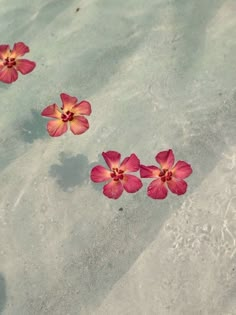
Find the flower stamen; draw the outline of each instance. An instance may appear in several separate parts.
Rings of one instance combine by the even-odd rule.
[[[124,176],[123,175],[124,171],[122,170],[117,169],[119,168],[112,168],[112,172],[110,174],[111,178],[115,181],[117,181],[122,180]]]
[[[65,122],[72,121],[74,117],[74,113],[73,113],[69,111],[66,112],[61,114],[61,118],[63,122]]]
[[[16,65],[16,63],[15,58],[11,58],[7,57],[4,62],[3,64],[9,68],[11,68]]]
[[[161,179],[163,182],[170,181],[172,178],[172,172],[170,171],[167,170],[169,169],[162,169],[160,172],[159,177],[161,177]]]

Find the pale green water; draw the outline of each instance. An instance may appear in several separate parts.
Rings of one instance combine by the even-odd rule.
[[[142,0],[40,1],[32,0],[10,1],[0,0],[1,44],[12,44],[19,41],[25,42],[32,50],[24,57],[37,62],[37,67],[31,74],[19,77],[18,81],[11,85],[0,84],[1,101],[0,136],[0,315],[67,314],[195,315],[201,314],[228,315],[236,314],[235,290],[236,212],[235,142],[236,138],[236,17],[236,3],[232,0],[172,0]],[[92,167],[103,162],[101,151],[118,150],[123,158],[135,152],[144,165],[155,164],[154,157],[158,152],[173,148],[177,160],[186,160],[192,165],[193,173],[188,180],[188,192],[180,198],[171,194],[163,201],[152,200],[146,196],[147,179],[142,190],[135,194],[124,194],[116,201],[103,197],[102,186],[90,183],[89,174]],[[60,138],[49,138],[45,128],[47,120],[40,116],[41,109],[55,102],[59,104],[61,91],[91,102],[93,112],[89,118],[90,129],[82,136],[74,136],[69,132]]]

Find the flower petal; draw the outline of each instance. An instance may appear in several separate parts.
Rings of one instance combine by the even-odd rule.
[[[3,44],[5,45],[0,45],[0,59],[5,59],[9,56],[10,50],[10,46],[8,45]]]
[[[117,199],[122,195],[123,191],[123,186],[120,181],[116,181],[112,180],[111,182],[107,184],[103,187],[103,191],[104,195],[108,197],[109,198],[113,199]]]
[[[86,101],[83,101],[78,104],[74,105],[72,109],[71,110],[73,113],[81,115],[88,115],[88,117],[91,113],[91,105],[90,103]]]
[[[156,156],[155,158],[157,162],[161,165],[162,169],[168,169],[172,168],[172,167],[174,163],[174,155],[172,150],[170,149],[171,150],[159,152]]]
[[[81,116],[74,116],[73,120],[71,121],[70,122],[70,128],[73,134],[78,135],[82,134],[87,131],[89,127],[89,123],[87,119],[85,117]]]
[[[63,111],[65,111],[65,112],[72,109],[73,106],[76,105],[77,101],[78,101],[76,97],[73,97],[67,94],[63,93],[60,94],[60,95],[62,102],[63,105],[62,106]]]
[[[90,177],[93,182],[102,182],[111,179],[110,173],[111,172],[102,166],[98,165],[99,166],[95,166],[91,171]]]
[[[184,161],[178,161],[172,170],[173,175],[174,177],[183,179],[186,178],[191,175],[192,171],[191,165],[187,163]]]
[[[187,189],[187,184],[184,180],[180,179],[181,180],[176,180],[176,179],[172,177],[173,178],[169,181],[167,181],[167,184],[172,193],[179,195],[181,195],[185,193]]]
[[[52,120],[47,123],[47,129],[50,136],[55,137],[56,137],[60,136],[66,132],[68,127],[66,123],[59,119],[55,120]]]
[[[106,151],[108,152],[103,152],[102,154],[105,161],[109,167],[110,169],[115,168],[119,168],[121,155],[119,155],[121,154],[115,151]]]
[[[12,58],[14,58],[22,56],[30,51],[28,46],[27,46],[22,42],[17,42],[19,43],[15,43],[12,50],[11,55]]]
[[[47,106],[41,113],[41,115],[47,117],[56,118],[60,119],[61,117],[61,112],[59,111],[59,107],[55,104],[54,104]]]
[[[126,172],[135,172],[139,170],[140,166],[140,161],[136,155],[135,154],[131,154],[130,156],[125,158],[122,162],[120,166],[120,169]]]
[[[32,61],[25,59],[18,59],[20,60],[16,60],[16,66],[15,66],[18,71],[19,71],[24,75],[29,73],[33,71],[36,66],[36,63]]]
[[[154,199],[165,199],[168,193],[168,191],[164,182],[163,183],[161,179],[157,179],[153,181],[149,184],[147,191],[148,196]]]
[[[0,81],[5,82],[3,83],[8,83],[8,84],[13,82],[17,80],[18,78],[18,74],[15,68],[14,67],[10,68],[5,67],[0,70]]]
[[[141,189],[141,188],[143,185],[141,180],[137,177],[133,175],[127,174],[125,174],[123,180],[121,180],[122,183],[125,190],[129,193],[134,193]]]
[[[153,165],[149,166],[140,165],[140,177],[143,178],[155,178],[159,176],[160,170],[158,167],[154,166]]]

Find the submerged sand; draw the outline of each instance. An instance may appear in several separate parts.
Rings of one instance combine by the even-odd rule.
[[[37,68],[11,85],[0,84],[1,101],[0,140],[0,314],[6,315],[59,314],[76,315],[80,314],[179,315],[234,315],[236,307],[235,291],[236,281],[236,100],[236,3],[232,0],[132,0],[122,1],[112,0],[68,1],[30,0],[12,1],[0,0],[1,45],[21,41],[29,45],[31,52],[24,57],[37,62]],[[188,193],[179,197],[170,194],[164,201],[153,200],[147,197],[145,191],[149,180],[145,180],[143,189],[135,194],[124,194],[116,201],[103,197],[102,186],[91,183],[89,174],[92,167],[103,162],[101,155],[102,151],[117,150],[125,157],[135,152],[143,164],[155,164],[154,158],[158,151],[173,149],[177,160],[184,160],[192,165],[193,173],[188,180]],[[50,138],[45,130],[46,120],[40,116],[41,109],[55,102],[59,104],[62,92],[90,101],[92,105],[89,131],[79,137],[68,133],[58,138]]]

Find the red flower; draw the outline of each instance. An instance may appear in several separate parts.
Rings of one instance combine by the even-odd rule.
[[[121,154],[115,151],[109,151],[107,152],[103,152],[102,154],[110,170],[107,169],[100,165],[94,167],[91,171],[90,177],[93,182],[101,182],[111,180],[103,188],[103,194],[109,198],[116,199],[120,197],[124,189],[129,193],[134,193],[138,191],[142,187],[142,183],[140,179],[134,175],[126,174],[128,172],[135,172],[139,170],[140,164],[139,160],[135,154],[131,154],[130,157],[126,157],[120,165]]]
[[[89,123],[87,119],[83,115],[91,115],[91,106],[89,102],[85,101],[78,102],[77,98],[68,95],[63,92],[60,96],[63,104],[60,111],[58,105],[54,104],[50,105],[44,109],[41,113],[41,115],[47,117],[56,118],[56,120],[50,120],[47,124],[47,130],[50,136],[55,137],[60,136],[66,132],[68,128],[68,123],[69,121],[70,129],[74,135],[78,135],[84,133],[89,127]]]
[[[11,83],[17,80],[18,76],[18,71],[22,73],[24,75],[29,73],[35,68],[36,64],[35,62],[27,60],[28,59],[17,59],[30,51],[28,46],[26,46],[23,42],[19,42],[14,44],[13,49],[11,50],[9,45],[0,45],[0,81],[4,82],[5,83]]]
[[[174,162],[174,155],[172,150],[169,150],[158,153],[155,158],[160,165],[161,169],[155,166],[148,166],[140,165],[140,174],[141,178],[157,178],[149,184],[147,191],[148,196],[154,199],[162,199],[166,198],[168,192],[167,185],[173,194],[181,195],[185,193],[187,189],[187,183],[183,179],[187,177],[192,173],[192,169],[190,165],[183,161],[178,161],[173,168]]]

